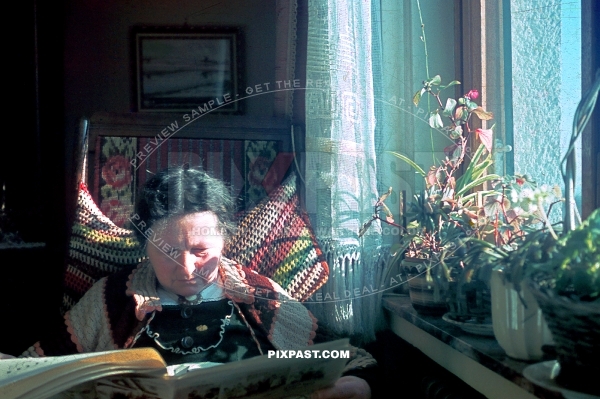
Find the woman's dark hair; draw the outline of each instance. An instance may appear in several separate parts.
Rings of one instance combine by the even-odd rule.
[[[204,171],[195,168],[175,167],[160,171],[149,179],[141,189],[137,203],[135,213],[131,219],[136,236],[140,242],[144,243],[147,238],[143,233],[158,221],[166,218],[200,212],[212,212],[217,216],[219,229],[226,239],[234,234],[235,228],[234,218],[235,210],[234,201],[228,188],[221,180],[212,177]]]

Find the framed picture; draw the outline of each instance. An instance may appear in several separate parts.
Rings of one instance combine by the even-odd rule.
[[[242,113],[241,101],[236,101],[238,89],[242,87],[242,37],[240,29],[235,27],[133,27],[132,32],[134,54],[133,61],[135,73],[135,91],[136,107],[138,111],[170,112],[195,110],[201,113]]]

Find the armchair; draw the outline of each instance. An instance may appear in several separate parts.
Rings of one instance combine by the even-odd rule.
[[[85,157],[81,157],[81,180],[78,187],[78,199],[69,242],[69,253],[65,271],[61,312],[65,313],[100,278],[142,260],[145,256],[128,223],[134,204],[137,190],[149,175],[167,166],[185,163],[202,167],[227,182],[237,195],[239,206],[238,218],[240,227],[225,249],[226,256],[276,281],[295,299],[305,301],[326,282],[329,272],[328,266],[318,245],[308,219],[300,204],[300,195],[288,125],[280,120],[266,119],[242,119],[238,121],[211,119],[196,121],[197,126],[185,125],[182,115],[126,114],[99,113],[81,124]]]

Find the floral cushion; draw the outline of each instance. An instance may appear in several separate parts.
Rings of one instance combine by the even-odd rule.
[[[317,242],[307,214],[299,205],[299,199],[296,181],[296,175],[291,173],[284,182],[240,219],[238,231],[228,243],[224,251],[224,255],[257,272],[272,279],[279,284],[294,298],[300,301],[305,301],[327,281],[329,269],[323,254]]]
[[[95,144],[94,173],[90,189],[92,195],[102,212],[112,220],[118,227],[131,228],[129,217],[133,212],[138,188],[144,185],[145,181],[158,171],[169,166],[188,164],[193,167],[201,167],[215,177],[220,179],[232,187],[240,209],[248,209],[256,204],[281,182],[280,175],[286,173],[293,159],[292,154],[281,151],[281,143],[273,140],[192,139],[172,137],[150,153],[141,161],[137,162],[136,154],[144,153],[144,148],[150,148],[153,138],[141,137],[99,136]]]

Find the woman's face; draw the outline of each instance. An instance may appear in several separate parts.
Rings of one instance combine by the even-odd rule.
[[[164,219],[154,224],[151,229],[146,230],[147,244],[147,254],[160,284],[167,290],[178,295],[187,296],[195,295],[210,283],[216,280],[218,273],[218,265],[224,244],[224,238],[219,230],[216,215],[211,212],[202,212]]]

